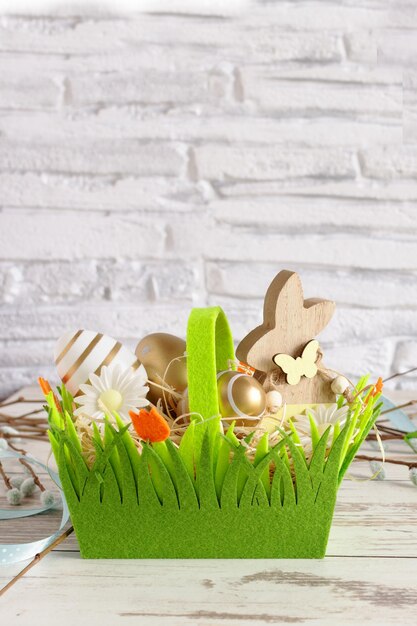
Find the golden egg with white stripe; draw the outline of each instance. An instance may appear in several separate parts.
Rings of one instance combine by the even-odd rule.
[[[217,382],[220,414],[224,418],[242,418],[236,420],[237,425],[245,426],[256,425],[261,416],[264,414],[266,407],[266,394],[261,384],[253,377],[246,374],[235,371],[222,371],[217,376]]]
[[[55,347],[54,358],[58,374],[70,393],[74,396],[79,392],[80,385],[86,383],[93,372],[99,376],[102,366],[113,364],[119,364],[125,369],[131,366],[134,371],[140,366],[136,356],[118,341],[107,335],[87,330],[70,331],[58,339]]]

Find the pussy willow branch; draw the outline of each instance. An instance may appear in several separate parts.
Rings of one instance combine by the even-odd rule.
[[[12,485],[9,477],[6,473],[3,466],[1,462],[0,463],[0,474],[3,479],[5,485],[8,490],[12,489]]]
[[[29,471],[33,478],[34,482],[43,493],[46,489],[42,483],[39,477],[28,462],[24,459],[19,459],[19,462]],[[9,445],[14,451],[19,453],[25,456],[28,454],[24,449],[16,447],[14,444],[9,441]]]
[[[385,460],[379,457],[374,456],[374,457],[363,455],[356,455],[354,460],[371,461],[376,461],[382,463],[385,461],[385,463],[389,463],[399,465],[406,466],[410,469],[413,468],[417,468],[417,462],[409,462],[404,460],[394,459],[390,459],[386,458]]]

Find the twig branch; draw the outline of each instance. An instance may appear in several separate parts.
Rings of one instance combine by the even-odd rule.
[[[32,439],[42,441],[47,441],[46,436],[44,436],[40,433],[34,434],[35,435],[30,435],[23,433],[18,432],[17,434],[6,433],[2,432],[4,433],[1,433],[1,438],[3,438],[7,439],[7,440],[20,438],[25,439]],[[10,441],[9,444],[10,446]]]
[[[0,408],[1,408],[21,403],[45,403],[45,400],[41,399],[25,399],[24,397],[20,397],[15,400],[4,402],[0,402]]]
[[[46,489],[40,480],[39,476],[36,473],[28,462],[24,459],[19,458],[19,462],[30,472],[35,483],[42,492],[46,491]],[[13,444],[9,441],[9,446],[15,451],[25,456],[28,455],[26,451],[20,448],[18,448]]]
[[[25,567],[8,583],[0,590],[0,597],[7,591],[20,579],[36,564],[41,560],[50,552],[56,547],[64,541],[74,530],[73,525],[66,530],[49,546],[39,553],[35,555],[32,561]]]
[[[356,455],[354,460],[371,461],[376,461],[382,463],[384,462],[398,465],[407,466],[409,469],[417,467],[417,462],[412,462],[404,461],[396,459],[383,459],[379,457],[372,457],[364,455]]]
[[[406,408],[410,406],[417,404],[417,400],[412,400],[405,403],[385,410],[380,413],[380,415],[385,415],[391,412],[393,412],[400,409]]]
[[[384,383],[397,377],[400,377],[406,375],[415,371],[417,371],[417,365],[416,367],[410,368],[410,369],[403,372],[398,372],[388,377],[383,380]]]
[[[7,489],[12,489],[12,485],[10,481],[10,479],[6,473],[1,462],[0,463],[0,474],[2,477],[4,482]]]

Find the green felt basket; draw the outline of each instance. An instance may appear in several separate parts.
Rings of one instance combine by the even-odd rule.
[[[234,357],[233,341],[225,315],[218,306],[206,309],[194,309],[190,316],[187,333],[187,359],[190,411],[195,413],[178,449],[170,440],[157,444],[145,443],[140,455],[125,425],[117,418],[117,425],[107,424],[104,438],[96,434],[96,459],[92,467],[88,467],[82,455],[81,445],[70,415],[59,415],[50,402],[50,439],[59,469],[60,478],[82,554],[85,558],[322,558],[325,554],[339,484],[357,450],[376,419],[377,410],[370,401],[354,446],[347,446],[358,427],[358,416],[352,416],[334,440],[329,453],[326,447],[329,432],[325,433],[316,444],[313,457],[308,464],[292,437],[287,437],[274,447],[256,455],[254,462],[248,460],[245,446],[229,433],[224,437],[220,432],[216,377],[217,372],[228,368]]]

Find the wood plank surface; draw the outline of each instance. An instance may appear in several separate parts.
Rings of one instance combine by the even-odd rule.
[[[350,480],[344,480],[340,490],[326,558],[322,560],[163,560],[91,561],[81,559],[74,534],[37,565],[1,598],[2,623],[18,623],[24,626],[56,624],[57,618],[62,626],[101,624],[107,626],[130,623],[157,626],[263,624],[372,624],[380,626],[391,624],[416,624],[414,604],[417,591],[417,489],[409,480],[407,468],[389,464],[385,466],[386,480],[369,480],[371,473],[367,461],[353,464]],[[16,542],[43,536],[56,530],[60,517],[60,510],[0,525],[0,542]],[[25,564],[0,567],[0,586],[6,584]],[[403,443],[390,443],[388,453],[414,460],[412,452]],[[26,446],[36,457],[46,461],[49,445],[37,442]],[[37,398],[35,390],[27,388],[24,393]],[[396,403],[409,396],[396,393]],[[368,453],[375,454],[375,446],[367,444]]]

